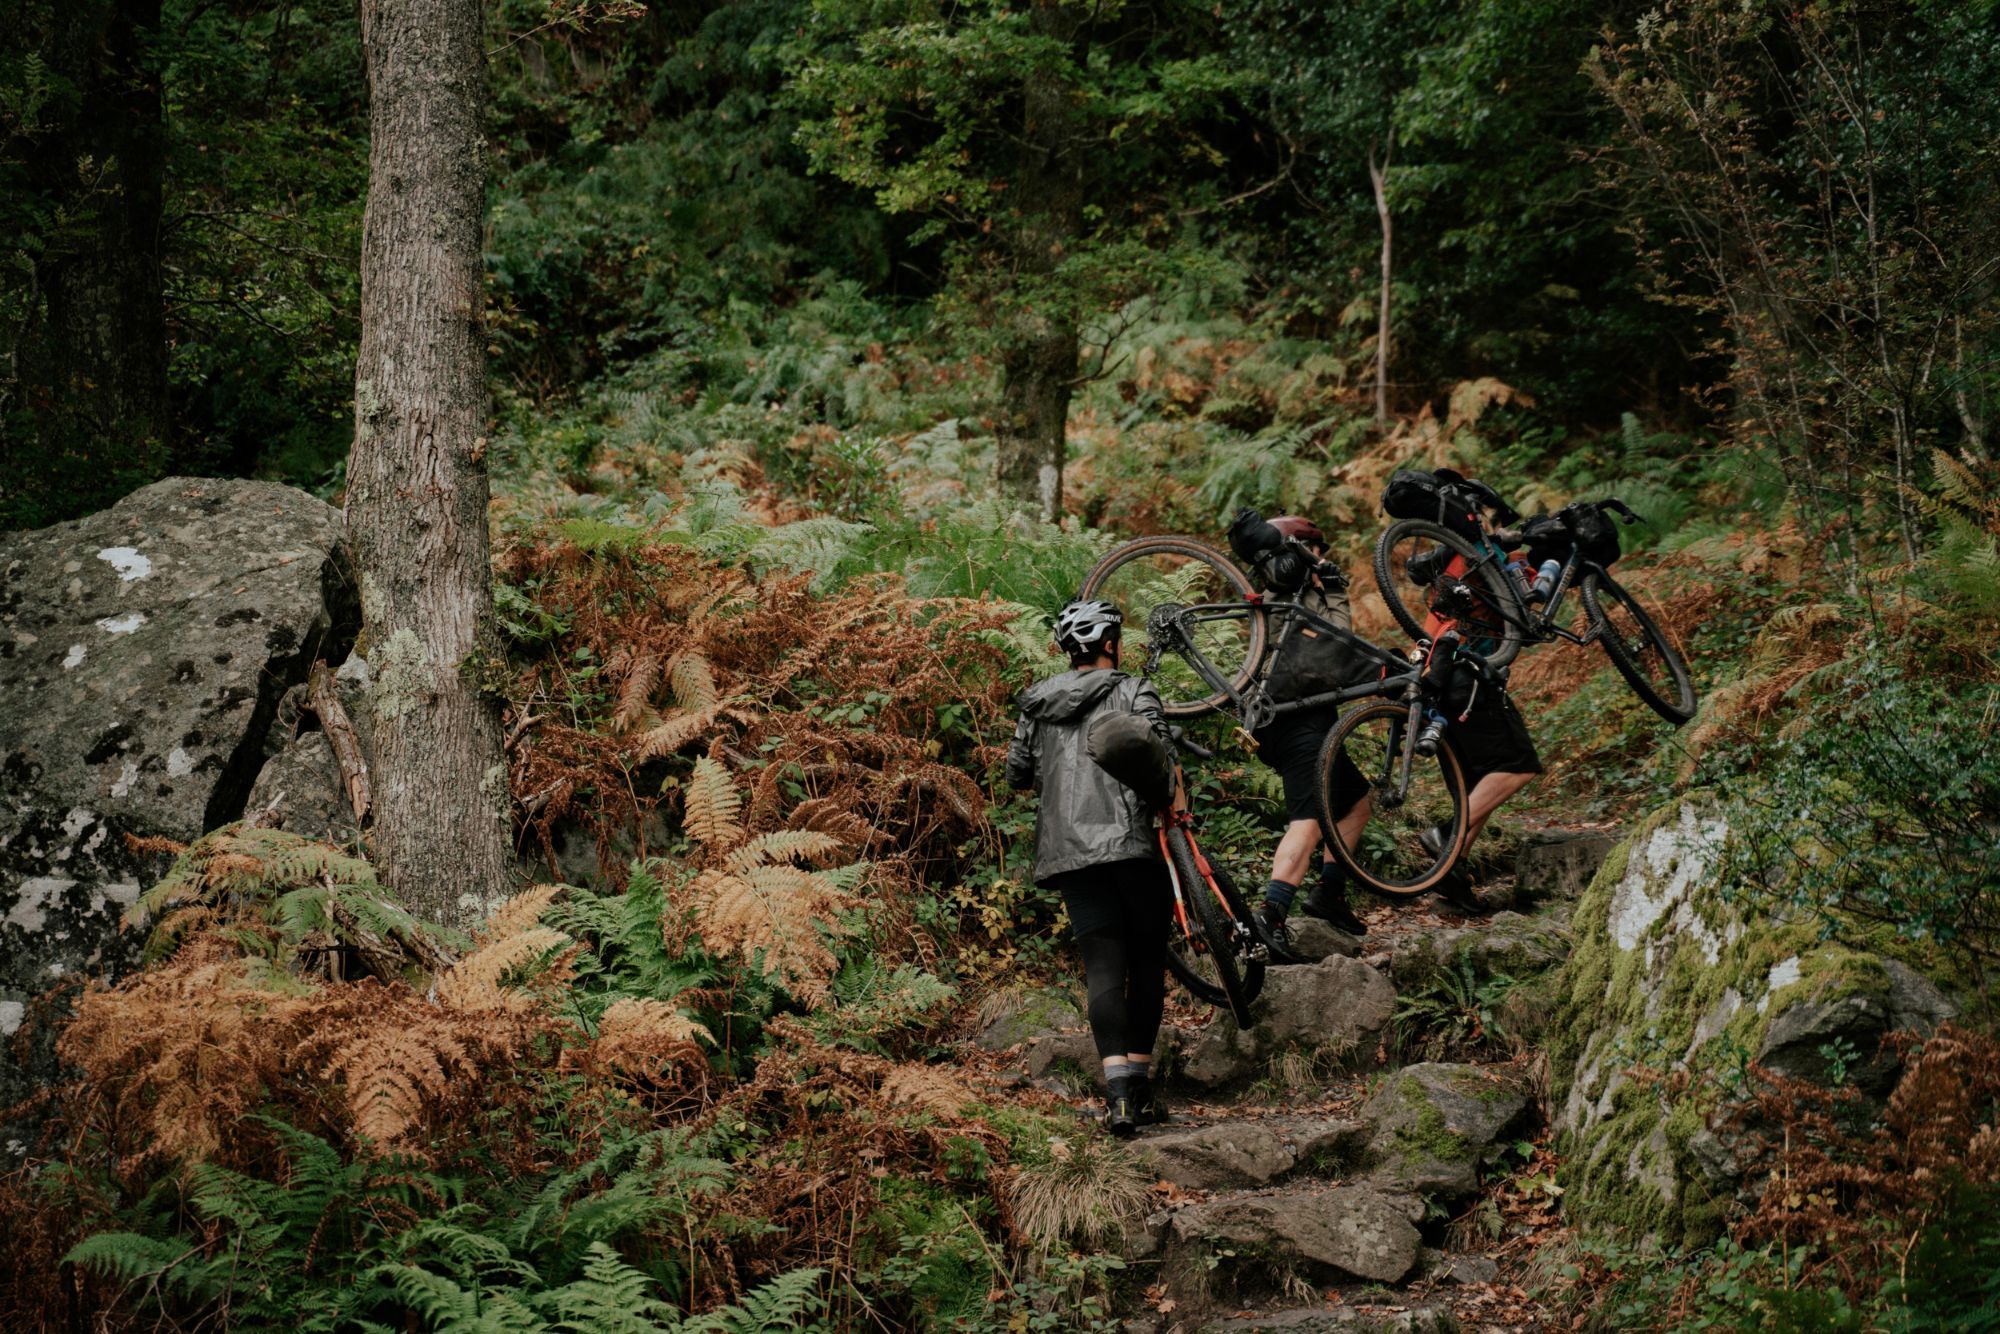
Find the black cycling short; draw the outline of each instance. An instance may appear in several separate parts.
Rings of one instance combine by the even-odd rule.
[[[1299,719],[1281,719],[1256,733],[1259,757],[1279,774],[1282,783],[1288,822],[1319,820],[1321,814],[1318,771],[1320,753],[1336,714],[1311,714]],[[1345,815],[1368,790],[1367,781],[1342,749],[1336,761],[1333,808],[1336,821]]]
[[[1468,791],[1489,773],[1534,774],[1543,772],[1543,765],[1520,712],[1505,691],[1489,683],[1473,684],[1474,678],[1462,673],[1447,697],[1448,726],[1444,736],[1461,763]]]

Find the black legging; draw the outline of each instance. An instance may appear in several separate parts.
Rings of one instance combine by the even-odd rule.
[[[1140,940],[1111,931],[1095,933],[1078,941],[1085,965],[1088,994],[1088,1018],[1100,1059],[1151,1052],[1162,1023],[1165,988],[1165,930],[1161,930],[1156,939]]]
[[[1052,884],[1061,889],[1076,931],[1086,973],[1089,1024],[1100,1059],[1151,1052],[1161,1026],[1165,991],[1165,963],[1171,891],[1163,863],[1155,859],[1106,863],[1052,877]]]

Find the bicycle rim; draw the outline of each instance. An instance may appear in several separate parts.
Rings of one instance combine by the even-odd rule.
[[[1580,593],[1593,622],[1600,628],[1599,640],[1612,663],[1642,701],[1662,717],[1678,726],[1693,718],[1698,702],[1687,665],[1652,617],[1630,592],[1598,569],[1585,574]]]
[[[1155,634],[1167,639],[1166,619],[1173,610],[1195,605],[1241,603],[1255,595],[1249,579],[1222,551],[1192,538],[1166,536],[1137,539],[1110,552],[1086,576],[1078,596],[1112,601],[1125,613],[1125,668],[1137,674],[1144,672],[1160,694],[1166,715],[1178,718],[1200,717],[1223,706],[1229,697],[1195,667],[1196,657],[1205,662],[1217,678],[1238,692],[1249,686],[1264,653],[1267,633],[1265,613],[1253,607],[1190,628],[1191,642],[1154,642]],[[1158,656],[1149,672],[1145,657]]]
[[[1207,964],[1205,971],[1225,993],[1226,1005],[1239,1026],[1247,1028],[1253,1022],[1249,1007],[1255,995],[1246,979],[1235,923],[1200,874],[1192,846],[1183,830],[1175,827],[1167,831],[1167,846],[1191,916],[1199,930]]]
[[[1320,754],[1319,773],[1322,833],[1336,857],[1352,876],[1375,892],[1393,898],[1413,898],[1435,888],[1454,865],[1464,843],[1465,782],[1456,756],[1444,745],[1430,757],[1412,754],[1408,706],[1384,701],[1360,706],[1345,713],[1329,734]],[[1339,836],[1337,825],[1347,806],[1339,778],[1343,751],[1365,781],[1371,814],[1351,847]],[[1425,845],[1424,834],[1440,826],[1445,832],[1435,853]]]
[[[1372,569],[1385,606],[1402,631],[1416,641],[1430,637],[1426,622],[1441,587],[1434,578],[1419,579],[1410,575],[1411,560],[1443,562],[1432,554],[1443,548],[1465,560],[1472,567],[1464,581],[1476,596],[1477,604],[1454,617],[1468,645],[1485,640],[1493,647],[1482,655],[1495,667],[1511,661],[1520,651],[1523,633],[1519,620],[1525,615],[1506,583],[1500,561],[1489,553],[1482,555],[1471,543],[1438,525],[1422,520],[1403,520],[1388,526],[1377,540]]]

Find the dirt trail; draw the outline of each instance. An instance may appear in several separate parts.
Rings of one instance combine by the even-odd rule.
[[[1526,831],[1511,862],[1480,887],[1495,912],[1469,916],[1436,900],[1362,907],[1368,935],[1354,939],[1315,921],[1298,927],[1298,948],[1319,961],[1271,969],[1250,1030],[1173,994],[1162,1048],[1175,1120],[1138,1135],[1126,1149],[1153,1181],[1147,1216],[1124,1231],[1121,1315],[1129,1331],[1504,1331],[1546,1328],[1545,1314],[1525,1287],[1536,1239],[1556,1224],[1537,1048],[1554,970],[1568,951],[1568,909],[1615,841],[1613,831],[1550,828]],[[1000,1072],[1007,1081],[1085,1102],[1094,1053],[1074,1012],[1005,1051]]]

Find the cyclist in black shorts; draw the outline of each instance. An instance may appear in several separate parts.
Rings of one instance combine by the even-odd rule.
[[[1159,697],[1153,685],[1118,671],[1123,614],[1107,601],[1077,601],[1066,606],[1055,621],[1055,643],[1069,657],[1072,669],[1027,689],[1005,766],[1010,786],[1040,791],[1034,872],[1037,884],[1061,892],[1085,966],[1089,1023],[1107,1084],[1105,1129],[1122,1137],[1168,1116],[1150,1081],[1150,1065],[1163,1014],[1172,888],[1154,836],[1152,812],[1143,797],[1094,763],[1087,750],[1089,721],[1102,709],[1133,713],[1149,720],[1165,751],[1173,745]]]
[[[1283,788],[1287,822],[1255,920],[1267,940],[1282,950],[1288,945],[1285,921],[1318,851],[1320,856],[1318,885],[1306,898],[1304,910],[1356,936],[1367,930],[1348,902],[1344,871],[1322,845],[1317,784],[1318,754],[1339,713],[1330,707],[1285,715],[1255,733],[1259,757],[1279,774]],[[1293,577],[1303,579],[1295,588],[1275,587],[1276,592],[1343,630],[1352,624],[1345,576],[1325,559],[1328,545],[1322,531],[1308,519],[1287,514],[1267,521],[1282,539],[1299,544],[1311,558]],[[1338,761],[1334,803],[1340,835],[1351,843],[1370,816],[1367,782],[1343,751]],[[1231,545],[1238,553],[1253,552],[1271,539],[1244,535],[1264,520],[1246,510],[1231,528]],[[1252,558],[1268,581],[1273,567]]]
[[[1544,770],[1522,716],[1506,690],[1504,679],[1493,679],[1462,662],[1456,668],[1444,705],[1449,721],[1443,737],[1463,768],[1467,790],[1466,817],[1468,824],[1467,851],[1494,812]],[[1459,907],[1480,912],[1487,910],[1463,869],[1464,850],[1460,862],[1439,885],[1438,892]],[[1441,846],[1447,830],[1436,829],[1427,841],[1434,850]]]

